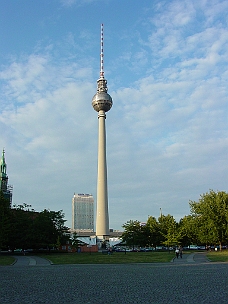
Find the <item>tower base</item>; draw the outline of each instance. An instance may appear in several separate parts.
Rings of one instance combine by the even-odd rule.
[[[107,249],[109,246],[109,236],[107,235],[97,235],[96,238],[96,243],[98,247],[99,250],[103,249]]]
[[[97,241],[98,242],[100,242],[109,241],[109,237],[111,236],[107,235],[96,235]]]

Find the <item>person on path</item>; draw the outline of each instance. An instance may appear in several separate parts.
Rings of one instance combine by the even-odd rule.
[[[183,249],[181,245],[179,248],[179,253],[181,259],[183,254]]]
[[[179,256],[179,249],[177,247],[175,251],[176,257],[177,259]]]

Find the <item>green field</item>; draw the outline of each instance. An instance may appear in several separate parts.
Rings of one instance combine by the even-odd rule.
[[[170,262],[175,256],[173,252],[127,252],[126,254],[123,252],[115,252],[111,255],[99,253],[55,253],[38,255],[49,260],[54,264],[115,264],[138,263],[159,263]],[[222,252],[218,251],[213,251],[208,253],[207,256],[211,261],[216,262],[228,262],[228,250],[223,250]],[[12,256],[4,255],[0,255],[0,265],[11,265],[15,260]],[[184,254],[188,254],[193,252],[184,252]]]
[[[11,265],[15,260],[12,256],[0,255],[0,265]]]
[[[208,259],[214,262],[228,262],[228,251],[227,249],[220,252],[220,251],[215,252],[217,251],[212,251],[207,254]]]
[[[150,263],[169,262],[174,258],[174,253],[162,252],[127,252],[126,254],[123,252],[115,252],[111,255],[99,253],[67,253],[57,254],[43,255],[41,256],[48,259],[54,264],[114,264],[137,263]]]

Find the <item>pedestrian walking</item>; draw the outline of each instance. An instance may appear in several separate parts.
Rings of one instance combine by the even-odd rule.
[[[183,254],[183,249],[181,245],[179,248],[179,253],[181,259]]]
[[[176,257],[177,259],[179,256],[179,249],[177,247],[175,251]]]

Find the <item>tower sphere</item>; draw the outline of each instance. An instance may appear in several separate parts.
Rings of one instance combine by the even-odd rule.
[[[108,93],[104,92],[99,92],[95,94],[92,99],[92,105],[95,111],[100,112],[98,111],[102,110],[106,112],[107,112],[111,109],[112,105],[112,99],[110,95]]]

